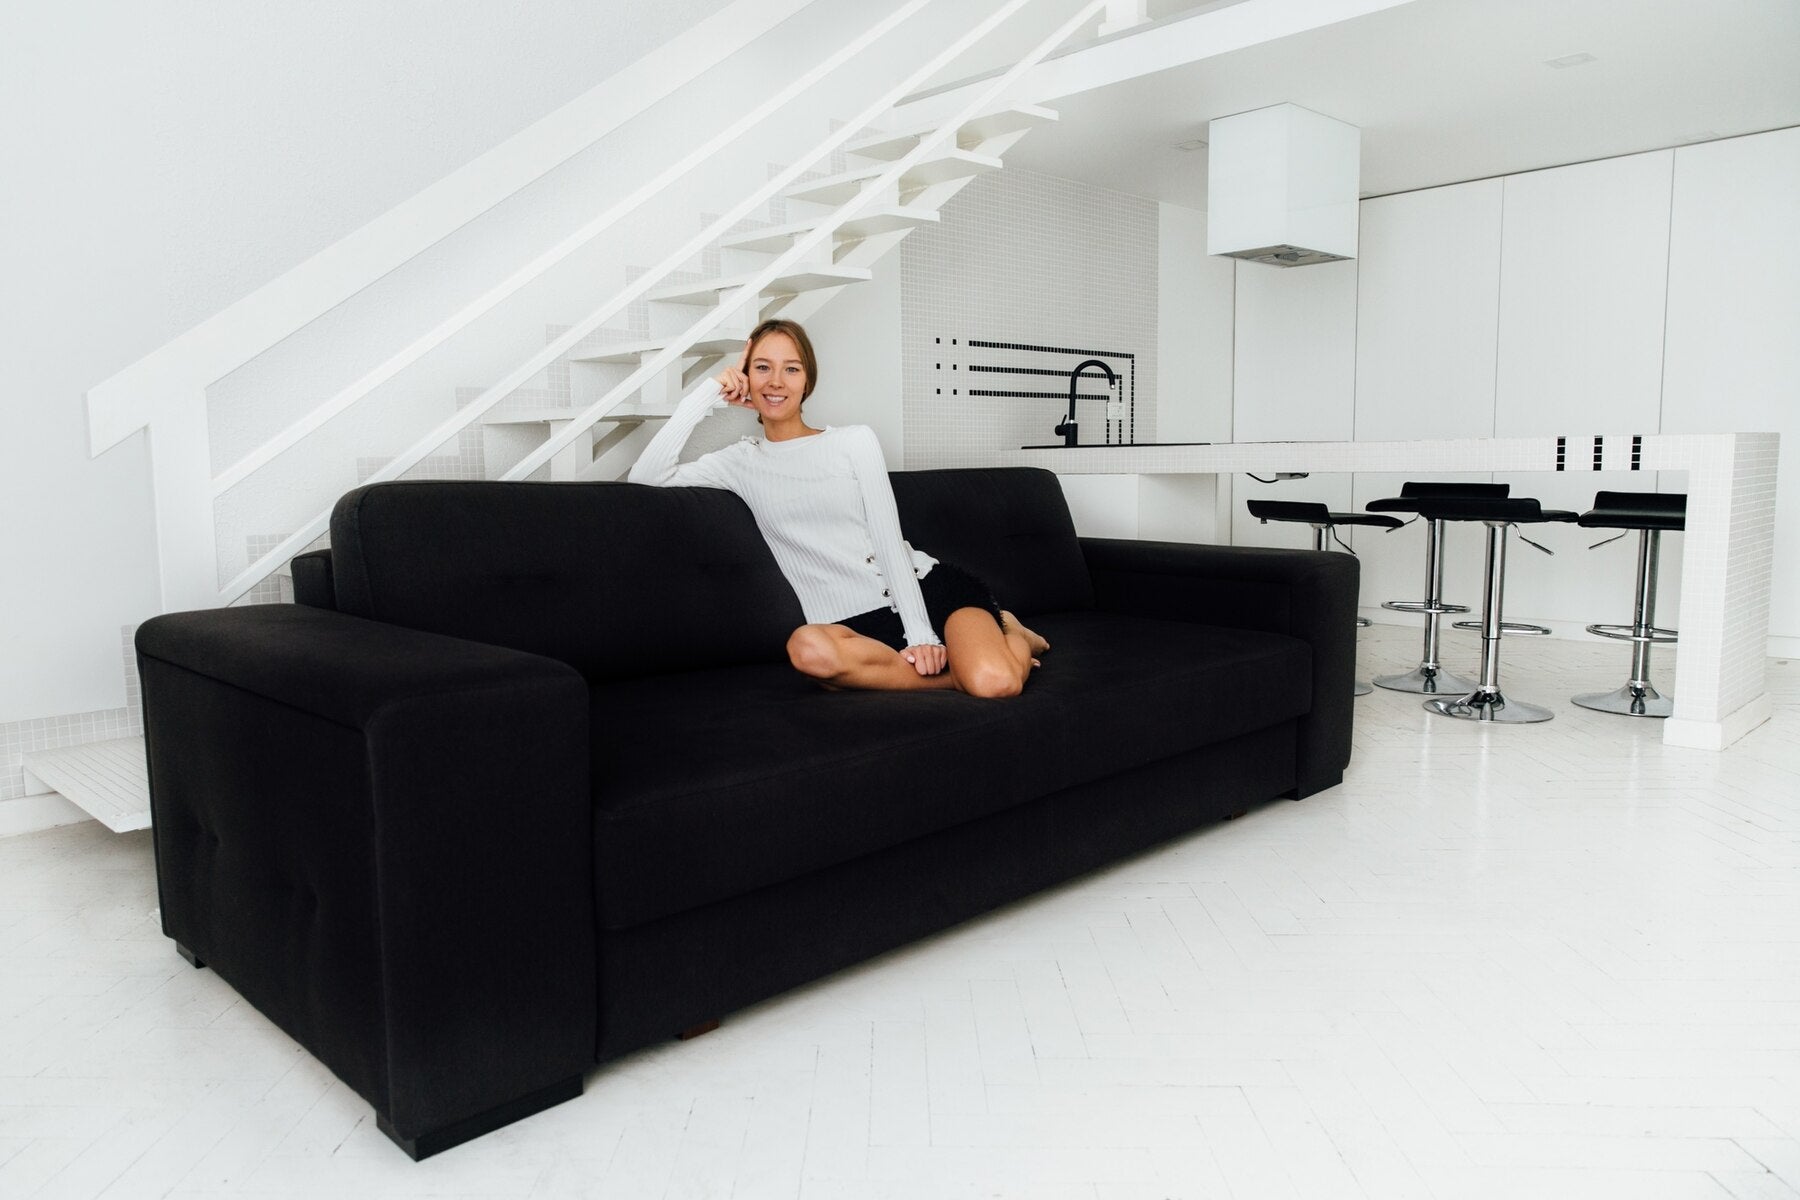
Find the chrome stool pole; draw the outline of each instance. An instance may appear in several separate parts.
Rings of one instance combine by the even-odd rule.
[[[1425,600],[1385,601],[1382,607],[1393,611],[1425,616],[1420,664],[1408,671],[1375,677],[1374,683],[1385,689],[1425,695],[1463,695],[1476,689],[1475,682],[1444,669],[1439,658],[1441,621],[1442,616],[1470,612],[1467,606],[1447,603],[1444,599],[1444,558],[1445,520],[1430,516],[1424,510],[1437,501],[1455,499],[1505,499],[1509,493],[1509,484],[1457,482],[1407,482],[1403,485],[1399,496],[1372,501],[1365,506],[1369,512],[1401,512],[1414,514],[1427,521]]]
[[[1426,599],[1422,601],[1386,601],[1381,606],[1387,610],[1425,615],[1423,647],[1420,664],[1409,671],[1374,677],[1374,683],[1385,689],[1422,694],[1460,694],[1473,690],[1475,685],[1470,681],[1443,669],[1440,659],[1440,622],[1443,615],[1469,612],[1468,606],[1445,603],[1442,598],[1444,567],[1443,545],[1445,525],[1441,518],[1428,521],[1426,570]]]
[[[1394,517],[1365,513],[1339,513],[1330,511],[1324,504],[1316,502],[1259,500],[1246,501],[1249,514],[1265,524],[1272,520],[1281,523],[1301,523],[1309,525],[1312,531],[1312,550],[1327,553],[1326,537],[1335,525],[1366,525],[1389,530],[1400,527],[1402,522]],[[1373,689],[1368,683],[1359,679],[1354,681],[1353,694],[1359,696],[1370,694]],[[1354,624],[1359,628],[1368,627],[1372,622],[1358,615]]]
[[[1508,531],[1513,524],[1577,520],[1574,513],[1542,510],[1536,499],[1463,499],[1435,503],[1421,514],[1457,520],[1480,520],[1488,527],[1482,620],[1456,623],[1455,627],[1479,629],[1482,640],[1481,680],[1467,694],[1456,698],[1442,697],[1425,701],[1423,707],[1438,714],[1458,719],[1499,723],[1534,723],[1552,720],[1555,713],[1544,707],[1508,699],[1500,688],[1499,645],[1506,634],[1548,635],[1547,627],[1504,621],[1503,606]]]
[[[1685,495],[1656,493],[1601,493],[1597,494],[1594,509],[1580,518],[1583,526],[1636,528],[1639,534],[1633,621],[1630,625],[1592,624],[1586,627],[1589,634],[1633,642],[1630,676],[1624,685],[1610,691],[1574,696],[1572,702],[1584,708],[1627,716],[1665,718],[1673,713],[1673,699],[1657,690],[1649,679],[1651,648],[1657,644],[1671,644],[1677,641],[1677,631],[1655,627],[1654,620],[1661,532],[1685,528]]]

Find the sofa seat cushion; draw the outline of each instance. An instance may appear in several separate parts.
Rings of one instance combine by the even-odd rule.
[[[1073,786],[1295,717],[1304,711],[1310,685],[1310,652],[1306,644],[1284,636],[1085,611],[1048,616],[1034,623],[1055,647],[1021,697],[985,702],[951,691],[905,693],[825,692],[786,667],[738,666],[613,682],[591,689],[597,912],[602,928],[620,929],[795,878]]]

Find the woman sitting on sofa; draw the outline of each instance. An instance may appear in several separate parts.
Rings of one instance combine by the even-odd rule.
[[[800,410],[817,382],[816,356],[804,330],[796,321],[763,321],[747,340],[743,363],[720,372],[716,389],[691,393],[633,466],[630,481],[661,486],[698,486],[728,489],[744,499],[784,575],[797,593],[808,623],[792,633],[786,649],[795,668],[831,688],[892,690],[953,687],[984,698],[1019,693],[1047,643],[998,606],[987,586],[966,571],[910,547],[903,539],[883,456],[874,432],[866,426],[812,428]],[[763,433],[681,465],[677,456],[695,427],[720,403],[754,410]]]

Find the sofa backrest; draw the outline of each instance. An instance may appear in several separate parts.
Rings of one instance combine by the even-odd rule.
[[[346,494],[333,511],[329,580],[336,608],[349,614],[558,658],[595,682],[698,668],[786,660],[786,639],[805,617],[742,500],[718,489],[610,484],[406,481],[369,485]],[[1052,473],[1025,467],[895,472],[891,476],[904,534],[915,547],[981,574],[1004,605],[1024,615],[1092,606],[1092,585],[1060,487]]]
[[[1094,601],[1090,576],[1060,484],[1053,473],[1039,468],[1012,467],[925,470],[893,473],[891,478],[904,534],[914,547],[981,575],[1002,605],[1023,615],[1090,608]]]
[[[405,482],[369,485],[346,494],[334,509],[331,529],[333,590],[340,612],[562,659],[595,682],[703,667],[785,661],[785,640],[803,620],[799,604],[739,498],[717,489],[652,487],[621,483]]]

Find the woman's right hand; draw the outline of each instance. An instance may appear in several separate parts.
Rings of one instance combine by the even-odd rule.
[[[750,400],[747,371],[750,343],[747,338],[742,356],[737,364],[727,365],[716,378],[723,399],[730,405],[749,408],[753,406]]]

